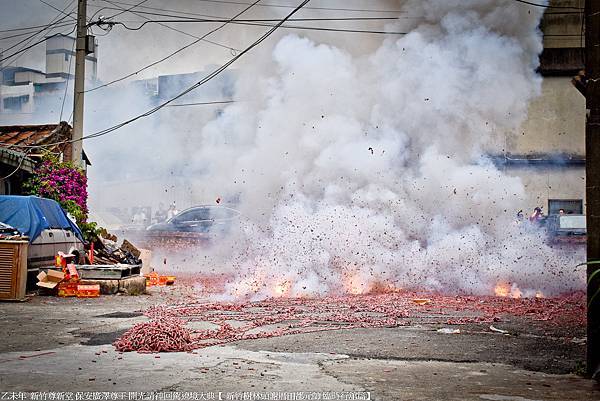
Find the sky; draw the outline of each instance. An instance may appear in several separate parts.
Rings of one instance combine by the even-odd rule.
[[[98,38],[99,47],[98,78],[104,81],[112,80],[138,69],[196,40],[193,36],[201,36],[221,24],[209,23],[169,23],[169,28],[152,22],[139,30],[128,30],[121,26],[116,26],[108,33],[96,27],[91,30]],[[207,65],[223,62],[235,54],[235,49],[242,49],[266,31],[268,27],[257,27],[241,25],[229,25],[208,37],[214,44],[202,42],[192,46],[157,66],[136,75],[135,79],[148,78],[163,74],[183,73],[201,70]],[[17,1],[0,0],[0,25],[3,30],[47,24],[61,14],[57,9],[72,12],[72,16],[64,19],[65,26],[50,30],[45,34],[68,33],[73,29],[76,3],[70,0],[21,0]],[[177,0],[169,1],[147,0],[135,9],[142,12],[164,14],[167,9],[169,14],[200,18],[199,14],[209,17],[230,18],[246,8],[247,4],[225,4],[218,1],[190,0]],[[323,10],[318,7],[370,10],[398,10],[398,2],[381,0],[312,0],[309,6],[316,8],[303,10],[295,16],[301,18],[336,18],[397,16],[397,13],[390,13],[366,11]],[[371,52],[381,41],[381,35],[301,31],[308,37],[318,37],[319,41],[343,46],[356,53]],[[301,1],[291,0],[268,0],[262,2],[267,6],[255,6],[244,13],[243,17],[250,19],[280,19]],[[99,16],[108,17],[118,14],[140,2],[140,0],[117,0],[111,4],[104,0],[88,0],[88,17],[97,22]],[[14,65],[45,70],[45,47],[43,43],[10,61],[8,65]],[[384,21],[307,22],[308,25],[367,30],[372,29],[382,30]],[[182,19],[149,14],[142,16],[128,12],[116,16],[113,20],[123,22],[130,28],[136,27],[149,18],[162,20]],[[24,37],[0,40],[0,49],[10,48]],[[290,30],[283,31],[269,40],[275,41]],[[250,3],[250,0],[225,0],[237,3]],[[2,32],[0,38],[15,34]],[[287,7],[273,7],[278,4]]]

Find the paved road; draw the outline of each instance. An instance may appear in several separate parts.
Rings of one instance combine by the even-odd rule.
[[[153,290],[154,295],[137,297],[109,296],[91,300],[36,297],[26,303],[0,303],[0,391],[213,391],[217,394],[238,391],[368,391],[375,400],[485,400],[508,401],[543,400],[585,400],[600,399],[600,390],[595,382],[584,379],[572,373],[578,369],[584,357],[585,346],[581,342],[583,330],[561,332],[561,328],[516,318],[502,323],[511,335],[490,332],[485,325],[461,325],[461,334],[444,334],[437,332],[438,326],[428,324],[426,317],[413,319],[411,326],[392,328],[342,330],[245,341],[197,350],[193,353],[147,355],[132,353],[118,354],[110,343],[132,325],[145,319],[140,312],[151,305],[171,300],[176,288]]]

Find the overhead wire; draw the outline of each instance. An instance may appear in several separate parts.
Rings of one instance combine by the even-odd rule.
[[[59,123],[61,122],[68,90],[69,84],[69,77],[67,76],[66,80],[65,81],[65,90],[63,96],[60,113],[59,119]],[[67,75],[70,75],[71,71],[71,67],[72,63],[73,55],[71,54],[69,57],[69,62],[68,73]],[[77,41],[73,41],[71,51],[73,53],[75,46],[75,42]]]
[[[56,11],[60,12],[59,13],[71,18],[76,21],[78,19],[72,15],[73,12],[66,13],[64,10],[61,10],[53,5],[49,3],[44,0],[37,0],[44,4],[48,6]],[[66,9],[70,6],[68,6],[64,8]]]
[[[110,127],[82,137],[83,138],[62,141],[50,144],[40,145],[18,145],[18,147],[29,148],[42,148],[67,143],[71,143],[88,139],[100,137],[108,134],[125,126],[155,113],[163,108],[168,106],[176,100],[182,97],[213,79],[219,75],[231,65],[260,44],[273,34],[278,29],[290,18],[311,1],[309,0],[303,0],[297,7],[280,20],[280,22],[271,28],[241,52],[219,67],[202,79],[173,97],[165,101],[151,109],[143,113]]]
[[[407,32],[372,30],[364,30],[344,28],[337,28],[317,26],[309,26],[291,25],[285,24],[280,28],[306,30],[358,33],[380,34],[389,35],[403,35]],[[219,23],[224,21],[207,19],[203,20],[195,19],[185,19],[183,20],[151,20],[145,21],[136,27],[131,27],[123,22],[114,22],[111,24],[123,26],[126,29],[133,31],[139,30],[150,23],[160,23],[164,22],[179,23]],[[278,21],[274,19],[268,19],[262,20],[257,19],[253,20],[236,20],[229,23],[239,25],[262,26],[271,27],[275,25],[268,21]],[[304,22],[317,21],[340,21],[377,20],[381,20],[382,18],[351,18],[347,19],[341,18],[335,18],[331,19],[323,18],[303,18],[289,21],[300,21]],[[385,20],[396,20],[396,18],[383,18]]]
[[[222,101],[214,101],[202,102],[184,103],[170,104],[165,107],[181,107],[192,106],[207,105],[211,105],[230,104],[238,102],[234,100],[224,100]]]
[[[131,11],[136,8],[147,2],[149,0],[143,0],[133,5],[130,8],[126,9],[122,9],[122,11],[118,12],[118,13],[108,17],[108,19],[111,19],[118,16]]]
[[[74,26],[70,31],[66,32],[61,32],[48,36],[43,39],[36,42],[17,51],[7,56],[0,59],[0,62],[7,60],[11,58],[16,55],[20,54],[40,44],[45,42],[49,39],[55,37],[63,35],[69,35],[75,31],[76,26]]]
[[[22,165],[24,161],[32,150],[31,149],[27,149],[20,158],[19,162],[17,166],[12,172],[7,175],[3,177],[0,177],[0,181],[3,181],[9,178],[20,170]]]
[[[336,11],[359,12],[386,13],[399,13],[404,11],[402,10],[391,10],[377,9],[355,8],[327,7],[312,6],[310,7],[305,7],[304,10],[315,10]],[[239,1],[221,0],[197,0],[195,1],[204,2],[222,4],[226,4],[243,5],[248,3]],[[259,5],[259,7],[282,8],[294,8],[294,5],[289,5],[269,3],[264,3]]]
[[[22,32],[24,33],[19,33],[7,36],[0,37],[0,41],[12,39],[19,37],[25,36],[31,34],[31,32]],[[61,28],[62,27],[69,26],[73,23],[69,22],[63,22],[65,23],[60,23],[53,26],[53,29]]]
[[[158,25],[162,26],[168,29],[185,35],[196,39],[200,39],[200,37],[178,29],[170,26],[164,23],[159,22]],[[224,48],[229,50],[233,52],[237,52],[241,50],[204,38],[202,41]],[[147,20],[151,19],[137,12],[130,9],[128,12],[138,16]],[[117,4],[112,1],[108,0],[102,0],[111,4]]]
[[[22,44],[24,44],[20,49],[12,53],[7,56],[0,59],[0,62],[7,60],[17,55],[22,54],[28,50],[34,47],[52,37],[56,36],[57,34],[53,35],[35,43],[31,45],[29,45],[35,38],[36,36],[56,27],[58,23],[64,20],[68,15],[68,14],[63,11],[67,10],[72,5],[75,0],[72,0],[59,12],[65,15],[60,19],[60,14],[56,15],[49,23],[43,26],[43,28],[7,49],[4,49],[4,51],[12,49]],[[17,58],[11,61],[13,64],[20,56],[17,57]]]
[[[555,6],[542,4],[524,0],[513,0],[513,1],[524,4],[532,6],[537,7],[548,9],[567,9],[582,10],[584,9],[580,7],[566,6]]]
[[[309,0],[303,0],[299,5],[282,19],[274,26],[241,52],[198,82],[166,101],[144,113],[113,126],[85,136],[77,140],[81,140],[103,136],[120,128],[131,123],[155,113],[190,92],[205,84],[219,75],[230,66],[265,40],[270,36],[290,18],[311,1]]]
[[[240,16],[250,9],[262,0],[257,0],[236,14],[226,22],[215,28],[211,30],[197,39],[182,47],[172,52],[166,56],[147,65],[133,72],[121,77],[104,84],[94,87],[83,92],[86,93],[91,92],[108,86],[122,81],[154,66],[159,64],[164,61],[186,49],[198,43],[205,38],[215,32],[223,28],[236,18]]]

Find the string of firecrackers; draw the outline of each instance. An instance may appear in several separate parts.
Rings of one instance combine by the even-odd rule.
[[[118,351],[159,352],[182,352],[237,341],[334,330],[364,328],[396,327],[411,324],[407,319],[425,313],[437,314],[437,323],[458,325],[472,323],[489,323],[501,321],[503,315],[521,316],[540,321],[547,321],[566,316],[576,325],[585,325],[585,294],[577,293],[557,298],[509,299],[511,298],[431,295],[422,303],[423,298],[415,298],[417,294],[396,292],[385,294],[321,298],[317,299],[298,298],[294,299],[276,298],[255,302],[227,303],[194,303],[154,306],[144,313],[151,321],[137,324],[113,344]],[[197,321],[211,322],[217,329],[194,330],[187,328],[185,324]],[[475,316],[446,318],[452,311],[475,312]],[[245,323],[236,327],[230,324],[231,320]]]

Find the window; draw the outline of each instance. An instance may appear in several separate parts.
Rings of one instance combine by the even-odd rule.
[[[12,111],[19,112],[22,110],[22,106],[27,103],[28,103],[29,99],[29,95],[21,95],[23,96],[11,97],[6,97],[4,100],[4,109]]]
[[[583,200],[579,199],[548,199],[548,211],[549,215],[557,215],[562,208],[565,214],[583,214]]]

